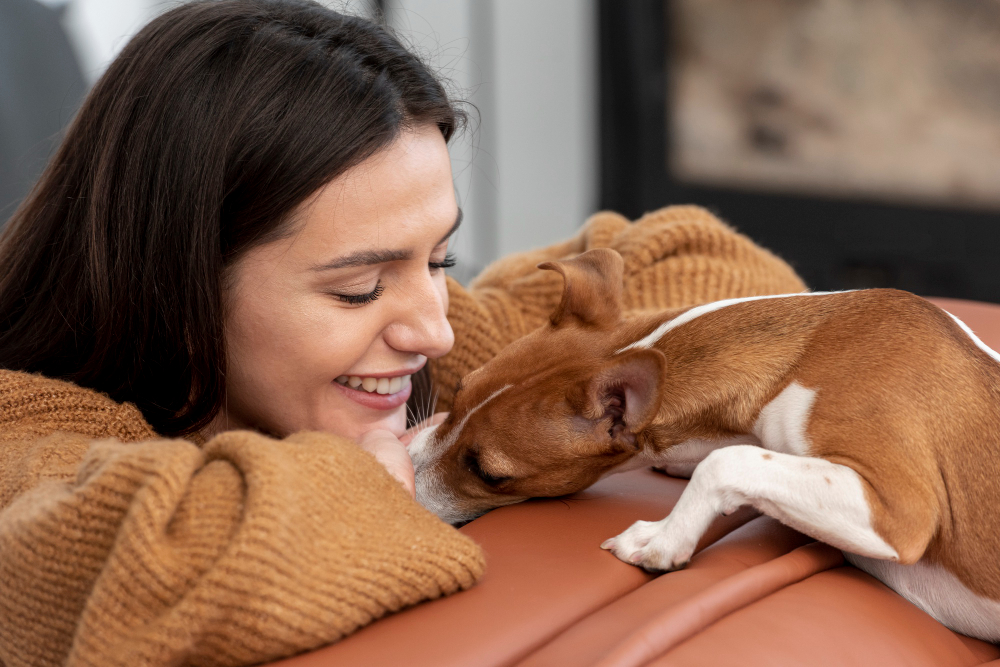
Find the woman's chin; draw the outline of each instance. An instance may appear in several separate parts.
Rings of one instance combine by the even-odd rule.
[[[338,423],[332,423],[324,430],[338,434],[355,440],[363,434],[375,430],[387,430],[394,434],[397,438],[402,436],[405,432],[407,427],[406,420],[406,410],[405,405],[392,410],[380,411],[386,413],[382,415],[358,414],[342,415]]]

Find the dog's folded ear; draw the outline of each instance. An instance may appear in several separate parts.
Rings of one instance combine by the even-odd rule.
[[[608,416],[612,418],[610,437],[634,448],[637,433],[650,424],[659,410],[666,363],[664,355],[656,349],[637,349],[611,357],[590,379],[586,387],[586,417],[596,421],[604,421]]]
[[[624,263],[620,255],[614,250],[602,248],[588,251],[572,259],[559,261],[545,262],[538,265],[539,269],[556,271],[563,275],[565,283],[561,303],[549,317],[553,325],[557,326],[569,320],[575,320],[582,324],[605,327],[614,325],[620,320],[623,283]]]

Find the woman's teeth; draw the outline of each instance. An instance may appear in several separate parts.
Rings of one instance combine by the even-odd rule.
[[[381,378],[350,376],[344,375],[336,378],[337,383],[348,386],[354,389],[363,390],[370,393],[387,394],[394,394],[409,386],[411,382],[411,375],[407,375],[390,378]]]

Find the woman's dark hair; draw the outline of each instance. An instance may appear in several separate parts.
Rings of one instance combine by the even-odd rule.
[[[203,0],[178,7],[151,22],[125,48],[88,96],[47,170],[0,237],[0,368],[37,372],[104,392],[116,401],[132,401],[160,434],[179,435],[194,432],[212,421],[224,401],[226,365],[222,293],[226,271],[246,250],[288,233],[290,213],[322,185],[392,143],[404,128],[434,122],[448,141],[463,118],[432,73],[381,26],[362,18],[342,15],[307,0]]]

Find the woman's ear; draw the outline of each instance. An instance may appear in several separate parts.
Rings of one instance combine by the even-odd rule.
[[[636,349],[612,357],[590,379],[586,389],[587,417],[594,420],[602,420],[612,416],[611,437],[619,439],[634,447],[636,434],[650,424],[659,411],[666,364],[665,356],[656,349]]]
[[[611,249],[602,248],[588,251],[570,260],[545,262],[538,265],[538,269],[553,270],[563,275],[565,283],[561,303],[549,317],[554,327],[571,320],[587,325],[605,327],[613,326],[620,320],[623,285],[624,262],[619,254]]]

